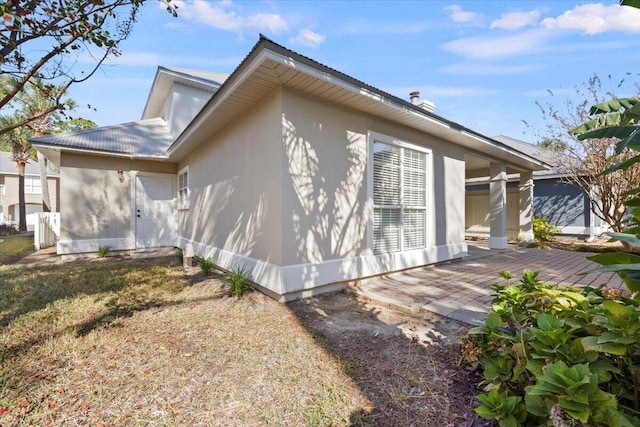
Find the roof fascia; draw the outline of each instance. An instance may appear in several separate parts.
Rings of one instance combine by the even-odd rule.
[[[249,75],[259,67],[262,62],[269,59],[295,69],[344,89],[367,97],[374,101],[414,116],[444,130],[498,149],[526,162],[545,168],[550,166],[545,163],[503,143],[475,132],[460,125],[423,110],[418,107],[392,95],[387,94],[336,70],[332,69],[283,47],[267,39],[261,39],[254,49],[227,80],[167,151],[168,158],[187,140],[193,135],[204,121],[247,79]],[[515,168],[523,168],[517,164]]]
[[[42,143],[33,143],[31,144],[35,149],[41,148],[43,149],[61,152],[67,152],[83,154],[96,155],[120,158],[124,158],[134,160],[150,160],[161,161],[168,160],[168,156],[164,155],[159,156],[143,155],[135,155],[123,153],[117,153],[109,151],[84,149],[57,145]]]

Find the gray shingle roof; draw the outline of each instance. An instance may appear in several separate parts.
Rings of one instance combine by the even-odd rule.
[[[166,157],[166,151],[172,142],[171,134],[166,122],[161,118],[154,118],[139,121],[84,130],[76,132],[51,135],[29,139],[33,144],[78,150],[86,150],[126,155],[137,157]]]

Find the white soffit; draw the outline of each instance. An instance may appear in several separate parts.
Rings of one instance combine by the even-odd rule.
[[[285,53],[295,54],[284,48],[280,48],[284,53],[276,52],[263,46],[260,51],[223,86],[167,152],[171,160],[179,161],[196,147],[218,132],[238,116],[247,111],[268,94],[280,85],[288,87],[321,99],[405,125],[465,147],[486,158],[504,162],[517,169],[543,170],[547,168],[541,162],[490,138],[481,136],[459,125],[447,121],[434,114],[428,113],[400,100],[396,100],[362,86],[356,81],[351,82],[313,66],[315,61],[309,59],[307,64]]]

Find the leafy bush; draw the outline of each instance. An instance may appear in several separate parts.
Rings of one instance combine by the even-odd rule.
[[[5,236],[17,234],[19,232],[18,228],[14,225],[10,224],[0,224],[0,236]]]
[[[183,264],[184,256],[184,252],[182,248],[177,248],[176,254],[176,258],[177,258],[180,264]]]
[[[560,228],[549,223],[549,219],[545,217],[534,216],[532,220],[534,236],[536,243],[545,242],[549,242],[555,240],[554,235],[560,232]]]
[[[509,284],[494,286],[496,293],[491,310],[483,324],[470,330],[468,340],[462,347],[466,360],[481,371],[484,379],[481,384],[486,392],[477,398],[481,404],[475,411],[483,418],[496,421],[501,426],[542,425],[579,425],[640,426],[640,302],[629,297],[629,292],[602,288],[561,288],[541,283],[534,272],[525,271],[519,285]]]
[[[202,273],[206,276],[211,275],[213,269],[215,265],[214,261],[210,258],[207,258],[197,257],[197,261],[201,269]]]
[[[231,294],[238,297],[242,297],[245,294],[251,290],[250,280],[250,276],[244,267],[235,267],[230,270],[223,280],[229,285]]]
[[[104,258],[108,256],[108,255],[111,251],[111,247],[107,245],[103,246],[99,246],[98,251],[98,257],[100,258]]]

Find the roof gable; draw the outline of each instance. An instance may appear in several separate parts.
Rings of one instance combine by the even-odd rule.
[[[160,117],[167,98],[170,94],[173,86],[176,83],[209,93],[211,95],[216,92],[228,77],[228,74],[181,68],[172,68],[159,66],[156,72],[142,116],[142,120],[156,117]]]
[[[258,42],[246,57],[168,150],[169,158],[177,162],[241,114],[247,111],[278,86],[286,86],[315,97],[374,115],[425,132],[467,148],[490,158],[506,162],[516,169],[542,170],[547,168],[543,162],[501,142],[492,139],[413,104],[297,53],[262,36]]]

